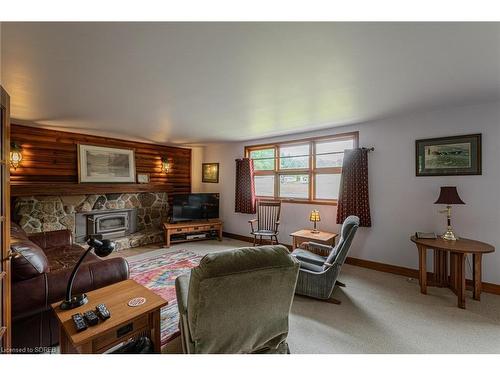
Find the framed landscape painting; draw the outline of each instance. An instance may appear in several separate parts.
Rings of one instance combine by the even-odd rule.
[[[219,163],[202,163],[202,182],[205,183],[218,183],[219,181]]]
[[[78,146],[78,174],[80,183],[135,183],[135,159],[134,150],[130,149],[122,149],[80,144]]]
[[[416,140],[416,176],[435,176],[458,175],[479,175],[482,173],[481,164],[481,134],[468,135],[437,138]]]

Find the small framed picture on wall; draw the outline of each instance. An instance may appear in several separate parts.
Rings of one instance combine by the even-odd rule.
[[[202,182],[205,183],[218,183],[219,181],[219,163],[202,163]]]
[[[144,184],[146,184],[150,182],[150,174],[148,173],[138,173],[137,176],[137,183]]]

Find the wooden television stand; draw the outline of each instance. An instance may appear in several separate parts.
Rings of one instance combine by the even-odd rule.
[[[163,226],[165,238],[165,243],[164,247],[169,248],[172,243],[176,243],[194,241],[211,239],[210,235],[213,231],[217,231],[217,237],[219,241],[222,241],[222,221],[218,219],[212,219],[214,220],[191,221],[176,223],[163,223]],[[199,238],[189,239],[186,237],[193,234],[206,234],[207,238]]]

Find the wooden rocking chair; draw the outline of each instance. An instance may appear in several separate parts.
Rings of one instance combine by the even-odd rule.
[[[257,219],[248,220],[251,226],[251,233],[254,237],[254,246],[256,246],[257,236],[259,236],[259,244],[262,244],[262,237],[270,237],[271,244],[274,244],[273,237],[278,245],[278,237],[277,239],[278,231],[278,227],[280,223],[281,201],[257,201]],[[253,227],[256,222],[257,224],[257,228]]]

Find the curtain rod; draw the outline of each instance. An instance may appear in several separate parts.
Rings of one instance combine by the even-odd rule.
[[[361,147],[360,149],[366,150],[370,152],[375,150],[376,149],[372,146],[373,147]],[[285,158],[302,157],[307,157],[310,155],[297,155],[293,156],[288,156]],[[279,159],[276,157],[269,157],[267,158],[260,158],[263,159]],[[235,161],[242,160],[246,158],[237,158],[239,159],[235,159]],[[343,153],[341,152],[336,152],[332,153],[325,153],[328,154]]]

